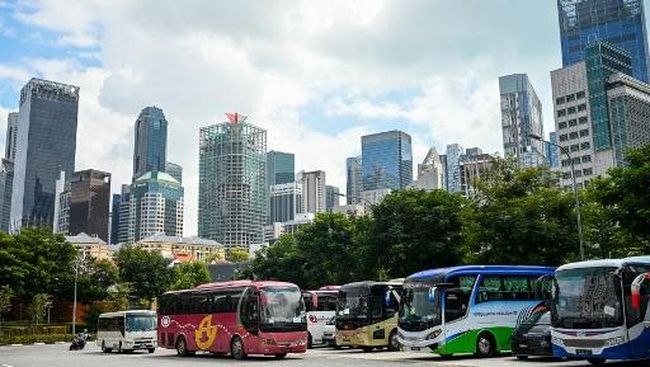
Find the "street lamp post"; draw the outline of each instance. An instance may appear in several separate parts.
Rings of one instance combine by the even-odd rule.
[[[579,242],[579,249],[580,259],[583,260],[585,259],[584,247],[584,239],[583,232],[581,215],[580,202],[577,190],[577,185],[575,173],[575,168],[573,158],[568,150],[564,147],[555,143],[545,140],[541,137],[537,135],[533,134],[529,134],[529,137],[532,139],[547,143],[560,149],[561,152],[569,159],[572,179],[572,190],[574,198],[576,213],[576,217],[578,230]]]
[[[85,252],[80,253],[82,254],[77,254],[75,261],[75,270],[74,287],[73,304],[72,327],[72,334],[76,336],[76,322],[77,300],[77,288],[78,280],[79,268],[81,264],[85,259]]]

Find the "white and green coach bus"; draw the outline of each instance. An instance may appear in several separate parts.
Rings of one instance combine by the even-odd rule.
[[[399,311],[398,332],[398,340],[404,349],[417,350],[429,350],[443,356],[472,353],[480,357],[488,357],[511,349],[510,338],[516,325],[550,298],[550,286],[555,268],[536,266],[460,266],[428,270],[416,273],[406,278]]]

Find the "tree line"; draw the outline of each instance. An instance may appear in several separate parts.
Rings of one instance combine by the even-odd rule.
[[[393,192],[366,215],[355,217],[329,213],[318,214],[313,224],[303,226],[294,234],[281,236],[273,245],[263,249],[257,254],[245,276],[254,278],[288,280],[310,290],[327,284],[338,284],[367,279],[383,280],[404,277],[421,270],[463,264],[528,264],[556,266],[579,259],[579,244],[574,197],[571,190],[557,188],[559,175],[546,168],[520,168],[514,160],[496,158],[490,170],[472,183],[472,193],[469,198],[443,191],[402,190]],[[650,247],[650,146],[628,152],[627,166],[609,170],[607,177],[598,178],[579,191],[580,206],[583,222],[586,259],[606,258],[648,254]]]

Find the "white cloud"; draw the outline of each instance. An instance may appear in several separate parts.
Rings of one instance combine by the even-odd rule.
[[[251,115],[252,122],[268,129],[268,148],[295,152],[298,169],[325,169],[329,183],[345,188],[345,157],[360,153],[360,135],[376,131],[371,122],[377,118],[402,120],[415,131],[428,133],[413,136],[415,161],[422,159],[428,146],[434,143],[440,148],[453,141],[495,152],[500,146],[497,77],[501,74],[531,70],[533,81],[546,81],[540,95],[547,96],[548,72],[554,59],[547,51],[554,48],[556,21],[552,12],[539,11],[549,4],[501,0],[434,1],[309,1],[252,1],[220,2],[197,0],[184,2],[164,1],[68,1],[44,0],[20,4],[14,18],[39,30],[53,31],[58,43],[78,47],[79,59],[60,58],[25,60],[17,65],[0,65],[0,78],[23,84],[32,73],[81,86],[77,168],[99,168],[113,173],[114,188],[130,181],[133,123],[143,106],[155,104],[163,108],[170,123],[168,158],[184,167],[186,195],[186,234],[196,234],[198,175],[198,128],[224,120],[223,112],[236,111]],[[322,119],[306,121],[303,113],[306,108],[321,109]],[[334,123],[340,117],[359,122],[344,129]],[[523,34],[545,35],[534,48]],[[87,58],[100,61],[100,66],[84,67]],[[400,98],[386,98],[396,92]]]

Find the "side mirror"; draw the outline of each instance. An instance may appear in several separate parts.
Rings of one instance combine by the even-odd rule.
[[[435,286],[431,288],[429,292],[429,303],[431,304],[435,304],[436,302],[437,286],[436,288]]]
[[[640,310],[641,306],[641,288],[644,282],[650,279],[650,273],[645,273],[640,275],[635,278],[631,285],[631,306],[636,310]]]

